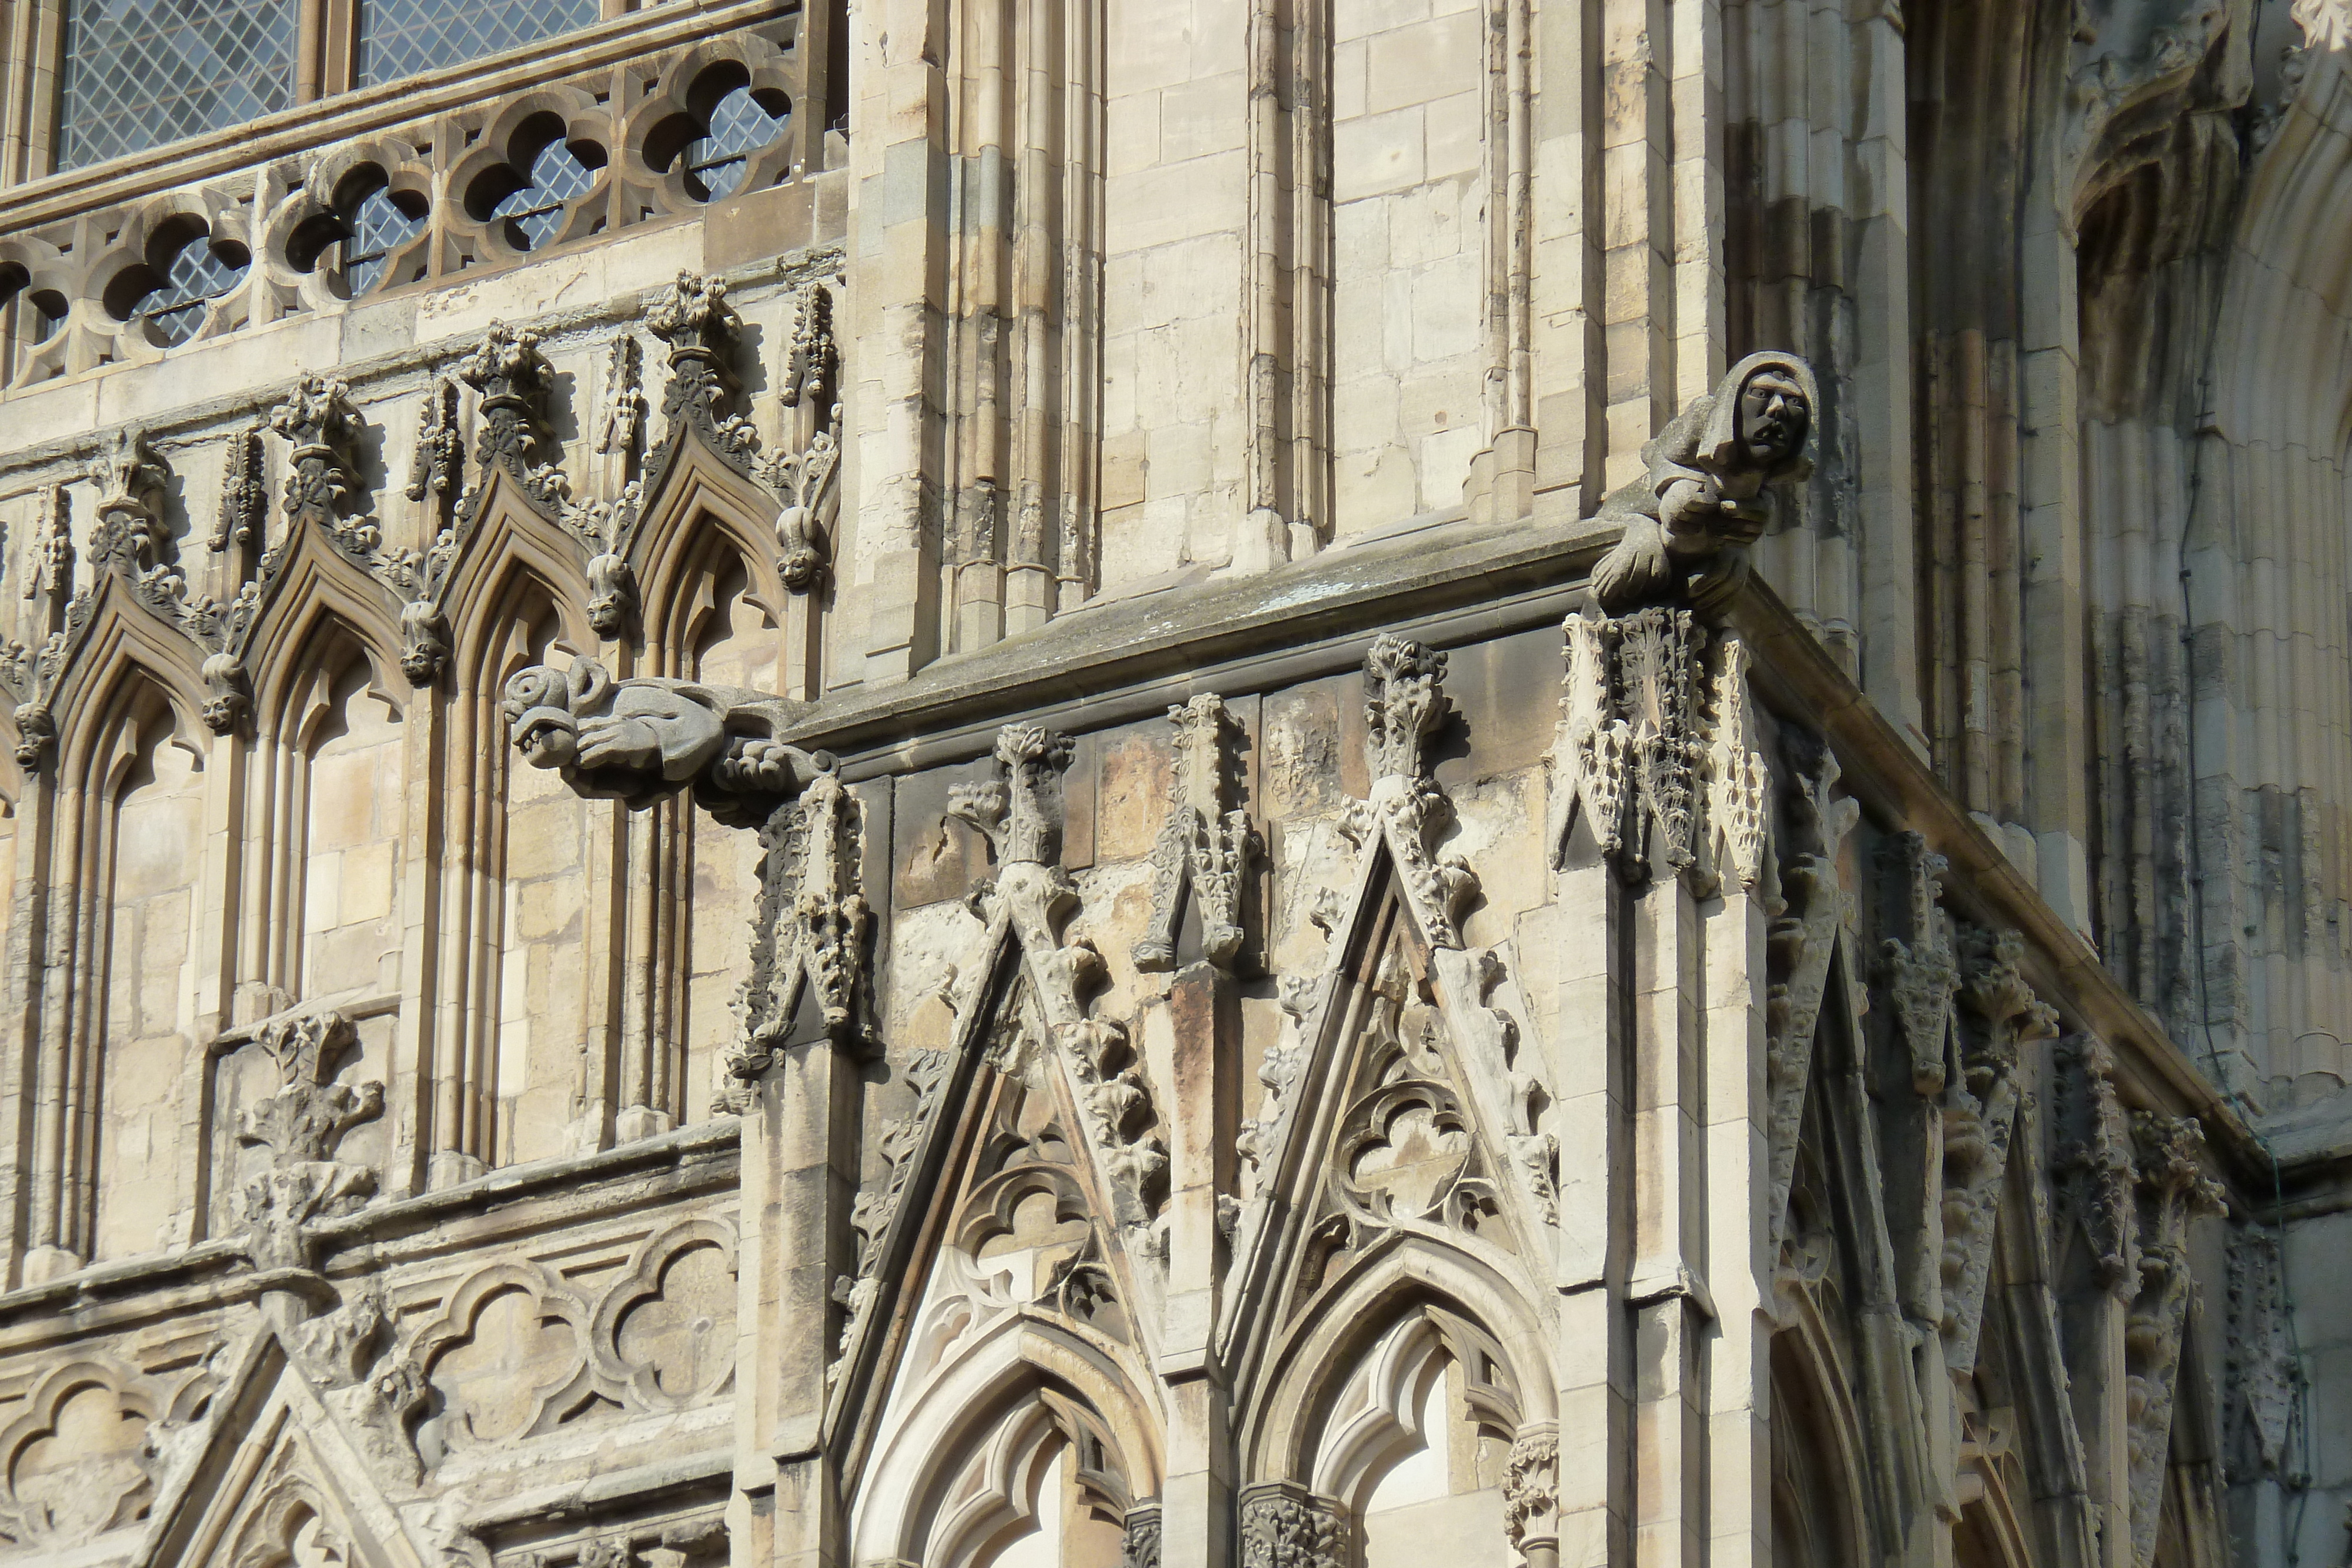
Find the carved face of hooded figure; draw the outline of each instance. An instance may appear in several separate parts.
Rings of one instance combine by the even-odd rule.
[[[1788,463],[1802,449],[1811,411],[1803,389],[1787,372],[1768,365],[1756,370],[1741,386],[1738,396],[1738,435],[1741,451],[1757,468],[1769,471]]]

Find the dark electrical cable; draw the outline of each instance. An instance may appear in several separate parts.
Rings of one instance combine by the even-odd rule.
[[[2200,382],[2200,414],[2192,438],[2187,489],[2176,544],[2181,615],[2182,701],[2189,794],[2189,832],[2192,969],[2209,1071],[2217,1090],[2236,1108],[2271,1166],[2277,1264],[2276,1307],[2289,1343],[2289,1432],[2282,1452],[2282,1488],[2292,1500],[2284,1534],[2284,1568],[2298,1568],[2300,1537],[2309,1500],[2312,1465],[2307,1381],[2289,1276],[2282,1175],[2274,1147],[2259,1124],[2257,1108],[2229,1081],[2213,1034],[2207,968],[2202,843],[2197,815],[2195,621],[2191,601],[2189,538],[2199,501],[2207,440],[2221,436],[2210,408],[2210,361]],[[2234,487],[2224,486],[2232,538],[2237,528]],[[2284,1455],[2289,1448],[2298,1451],[2299,1461],[2290,1466]]]

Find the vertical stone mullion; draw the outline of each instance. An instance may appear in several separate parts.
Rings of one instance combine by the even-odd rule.
[[[1633,1459],[1633,1561],[1645,1568],[1665,1568],[1698,1560],[1707,1535],[1701,1342],[1710,1313],[1703,1294],[1704,1202],[1696,1120],[1702,957],[1698,913],[1683,877],[1660,878],[1632,901],[1632,1041],[1633,1263],[1626,1293],[1632,1316]]]
[[[1700,915],[1705,941],[1703,1060],[1698,1076],[1704,1143],[1704,1210],[1707,1221],[1699,1253],[1719,1331],[1706,1341],[1706,1511],[1703,1544],[1710,1563],[1767,1563],[1772,1559],[1769,1348],[1773,1327],[1767,1313],[1776,1261],[1771,1247],[1772,1223],[1763,1203],[1770,1189],[1765,1034],[1766,915],[1755,896],[1727,878],[1721,897]]]
[[[1171,1417],[1161,1506],[1166,1564],[1223,1568],[1231,1562],[1226,1520],[1231,1516],[1233,1491],[1231,1427],[1226,1370],[1216,1360],[1213,1333],[1223,1305],[1224,1250],[1216,1222],[1218,1197],[1236,1187],[1239,1082],[1243,1047],[1238,992],[1229,974],[1202,962],[1178,972],[1166,996],[1145,1003],[1141,1030],[1144,1053],[1157,1075],[1165,1068],[1171,1089],[1160,1101],[1171,1119],[1170,1286],[1160,1347],[1161,1375],[1169,1385]]]
[[[814,1568],[839,1563],[847,1542],[835,1461],[823,1441],[827,1363],[834,1350],[832,1282],[854,1268],[848,1220],[859,1180],[858,1121],[861,1092],[856,1065],[844,1048],[823,1037],[785,1050],[783,1061],[759,1082],[742,1127],[734,1490],[728,1510],[731,1568]]]
[[[1632,1195],[1627,1099],[1631,897],[1612,865],[1598,852],[1578,858],[1556,878],[1559,1040],[1550,1068],[1559,1090],[1551,1117],[1560,1137],[1560,1249],[1556,1283],[1560,1291],[1556,1347],[1559,1417],[1557,1562],[1564,1568],[1600,1568],[1625,1562],[1631,1478],[1630,1326],[1623,1301]]]

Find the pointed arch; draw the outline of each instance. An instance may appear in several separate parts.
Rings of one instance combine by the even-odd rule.
[[[886,1416],[872,1462],[856,1488],[851,1507],[852,1561],[899,1560],[934,1563],[974,1562],[981,1545],[1000,1539],[1028,1513],[1014,1481],[1034,1478],[1048,1428],[1075,1450],[1097,1449],[1094,1487],[1107,1507],[1120,1510],[1160,1494],[1166,1466],[1162,1423],[1140,1367],[1129,1365],[1108,1345],[1041,1313],[1017,1308],[1000,1317]],[[951,1499],[950,1489],[977,1466],[984,1483]]]
[[[537,580],[563,621],[566,643],[582,652],[593,651],[599,641],[584,617],[590,591],[577,541],[539,510],[503,468],[491,469],[478,510],[436,599],[448,622],[460,672],[478,669],[483,641],[494,636],[501,622],[500,608],[513,593],[519,574]]]
[[[1863,1479],[1867,1446],[1859,1411],[1834,1348],[1833,1333],[1809,1293],[1795,1307],[1796,1321],[1771,1340],[1769,1375],[1773,1568],[1859,1568],[1880,1558],[1874,1551]]]
[[[1558,1420],[1557,1388],[1542,1317],[1519,1286],[1486,1261],[1425,1236],[1392,1232],[1380,1240],[1340,1286],[1315,1302],[1279,1338],[1266,1359],[1267,1375],[1236,1413],[1243,1475],[1255,1481],[1310,1482],[1320,1471],[1320,1425],[1363,1360],[1398,1324],[1422,1313],[1434,1312],[1461,1324],[1467,1343],[1489,1347],[1505,1376],[1487,1385],[1509,1392],[1509,1402],[1494,1405],[1496,1421],[1516,1429]]]
[[[722,540],[740,555],[750,591],[781,627],[789,595],[775,564],[775,525],[782,507],[773,495],[711,454],[688,427],[643,501],[625,553],[641,583],[647,646],[671,646],[677,642],[677,619],[697,571],[706,569],[713,545]]]
[[[401,637],[387,591],[355,565],[304,528],[279,548],[286,552],[269,589],[268,600],[250,633],[243,656],[253,689],[257,727],[268,734],[268,716],[282,709],[284,687],[307,680],[311,650],[322,622],[339,622],[367,653],[380,672],[396,670]]]
[[[209,750],[209,735],[199,719],[205,700],[200,655],[194,646],[145,611],[126,603],[120,587],[108,576],[49,705],[58,720],[58,778],[83,779],[94,751],[106,746],[111,706],[131,672],[152,684],[170,702],[184,742],[200,758]]]
[[[314,998],[373,985],[385,953],[398,951],[397,894],[404,825],[400,803],[406,781],[405,725],[415,700],[399,671],[396,637],[382,623],[370,632],[343,613],[350,604],[331,598],[303,604],[299,616],[289,616],[273,666],[256,695],[257,761],[245,808],[258,853],[248,875],[239,949],[247,976],[290,995]]]
[[[29,1213],[31,1244],[83,1261],[131,1255],[193,1238],[201,1146],[201,1051],[194,1011],[210,899],[204,830],[211,736],[194,717],[200,698],[151,644],[143,618],[102,608],[81,669],[87,677],[61,737],[53,791],[58,807],[35,873],[48,894],[40,963],[24,1002],[38,1092]]]

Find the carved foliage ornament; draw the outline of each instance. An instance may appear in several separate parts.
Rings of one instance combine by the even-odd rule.
[[[1239,1509],[1242,1568],[1342,1568],[1349,1560],[1346,1512],[1336,1500],[1321,1497],[1290,1482],[1269,1482],[1253,1486],[1244,1490]]]
[[[2056,1046],[2057,1142],[2053,1161],[2064,1220],[2076,1228],[2090,1251],[2092,1276],[2098,1286],[2127,1303],[2138,1291],[2139,1269],[2135,1186],[2136,1168],[2128,1120],[2114,1088],[2114,1057],[2104,1042],[2090,1035],[2073,1035]]]
[[[335,1158],[346,1133],[383,1113],[383,1087],[373,1081],[354,1086],[337,1082],[336,1073],[359,1044],[350,1021],[331,1009],[281,1014],[220,1037],[215,1054],[251,1040],[265,1051],[276,1066],[279,1086],[274,1093],[239,1113],[238,1144],[267,1150],[268,1166],[247,1183],[240,1197],[256,1268],[309,1268],[311,1260],[305,1229],[312,1220],[357,1208],[375,1190],[374,1172]]]
[[[1477,892],[1477,877],[1459,852],[1439,851],[1437,846],[1454,820],[1451,803],[1431,775],[1430,746],[1453,710],[1443,690],[1447,655],[1416,642],[1383,634],[1374,641],[1365,662],[1367,756],[1372,783],[1369,800],[1350,802],[1340,830],[1357,843],[1368,847],[1376,837],[1386,845],[1406,899],[1431,946],[1460,948],[1459,915]]]
[[[1263,853],[1263,842],[1244,810],[1234,806],[1228,763],[1234,726],[1221,697],[1210,693],[1169,709],[1167,716],[1176,731],[1176,800],[1152,851],[1152,915],[1144,937],[1134,946],[1133,957],[1139,970],[1165,970],[1174,966],[1179,922],[1188,893],[1195,904],[1204,955],[1213,965],[1231,970],[1243,945],[1241,900],[1249,866]]]
[[[1548,1424],[1523,1429],[1514,1441],[1507,1459],[1504,1479],[1506,1531],[1512,1548],[1523,1556],[1558,1544],[1558,1442],[1557,1430]]]
[[[1163,1195],[1168,1156],[1159,1136],[1146,1130],[1153,1121],[1150,1092],[1121,1025],[1088,1016],[1083,995],[1099,980],[1104,963],[1085,937],[1063,938],[1063,925],[1076,904],[1076,894],[1060,865],[1065,819],[1062,775],[1076,749],[1070,737],[1034,724],[1014,724],[999,730],[992,753],[998,777],[986,784],[956,788],[948,810],[990,840],[998,863],[996,873],[973,896],[974,906],[986,926],[988,946],[1010,939],[1020,946],[1047,1029],[1069,1072],[1097,1162],[1112,1180],[1120,1224],[1132,1226],[1150,1219]]]
[[[1942,1118],[1943,1149],[1941,1198],[1944,1240],[1939,1262],[1944,1304],[1941,1330],[1948,1367],[1962,1375],[1974,1370],[1999,1203],[2022,1089],[2018,1077],[2023,1043],[2057,1038],[2060,1024],[2055,1010],[2038,1001],[2019,969],[2025,946],[2018,933],[1968,926],[1961,929],[1959,1000],[1967,1019],[1960,1081],[1945,1084]]]
[[[206,595],[191,596],[162,504],[170,472],[137,427],[117,431],[86,474],[99,491],[89,544],[94,578],[90,588],[74,592],[66,492],[52,486],[36,538],[26,594],[39,608],[34,622],[43,635],[37,651],[14,641],[0,645],[0,683],[16,701],[17,761],[27,769],[39,766],[58,732],[51,701],[89,632],[101,593],[110,582],[198,650],[207,690],[201,717],[215,733],[228,733],[241,723],[248,704],[244,666],[237,656],[258,604],[249,585],[226,607]]]
[[[1840,880],[1837,862],[1843,841],[1859,817],[1859,803],[1832,793],[1842,773],[1833,753],[1820,746],[1810,768],[1800,768],[1789,793],[1790,850],[1780,880],[1789,906],[1771,918],[1767,936],[1769,970],[1766,1005],[1770,1219],[1775,1252],[1787,1238],[1788,1211],[1816,1037],[1839,934],[1845,925],[1851,904]]]
[[[1651,875],[1653,861],[1714,883],[1701,864],[1701,850],[1713,847],[1721,864],[1748,892],[1762,882],[1769,835],[1768,774],[1747,689],[1748,655],[1735,637],[1710,634],[1689,610],[1657,605],[1614,618],[1584,612],[1566,621],[1567,664],[1560,721],[1550,755],[1558,788],[1551,831],[1555,863],[1565,863],[1569,834],[1580,812],[1598,850],[1627,880],[1639,883]],[[1712,676],[1706,666],[1710,642],[1717,653]]]
[[[849,1223],[858,1243],[856,1271],[835,1279],[831,1294],[846,1311],[839,1343],[843,1359],[848,1355],[869,1321],[871,1305],[879,1295],[879,1274],[891,1225],[899,1209],[916,1158],[930,1134],[943,1100],[939,1092],[951,1062],[948,1052],[918,1048],[896,1067],[915,1098],[908,1113],[885,1124],[878,1134],[878,1148],[887,1166],[885,1176],[861,1187],[853,1204]],[[838,1359],[828,1367],[828,1383],[837,1378],[842,1361]]]
[[[870,912],[859,884],[863,845],[862,811],[856,800],[832,774],[817,774],[796,800],[777,807],[760,831],[762,852],[751,968],[735,1002],[742,1034],[725,1057],[725,1085],[719,1092],[717,1109],[740,1112],[748,1108],[750,1086],[776,1063],[799,1011],[813,1001],[827,1033],[844,1042],[866,1038],[866,941]]]
[[[1948,922],[1937,905],[1946,858],[1928,850],[1923,836],[1908,831],[1890,837],[1882,852],[1882,860],[1898,886],[1910,939],[1889,937],[1881,942],[1879,972],[1894,1008],[1895,1022],[1908,1046],[1914,1092],[1930,1098],[1942,1092],[1948,1071],[1946,1048],[1951,1005],[1959,985],[1959,970],[1948,935]]]
[[[568,494],[568,482],[556,465],[531,461],[547,439],[543,409],[554,374],[535,332],[493,321],[476,348],[453,368],[457,379],[479,393],[475,457],[481,477],[458,503],[460,528],[476,522],[490,476],[502,472],[516,480],[527,500],[545,516],[556,518]]]
[[[759,440],[748,419],[730,409],[736,383],[727,361],[742,323],[727,299],[725,280],[683,270],[646,310],[643,319],[646,329],[668,346],[668,377],[663,394],[664,436],[649,465],[657,473],[667,465],[681,436],[690,429],[712,453],[748,478]]]
[[[2203,1138],[2198,1119],[2137,1111],[2131,1116],[2136,1158],[2140,1288],[2126,1314],[2125,1333],[2128,1460],[2135,1558],[2141,1568],[2154,1562],[2167,1470],[2180,1349],[2193,1291],[2187,1234],[2192,1217],[2222,1212],[2223,1190],[2202,1174]]]

